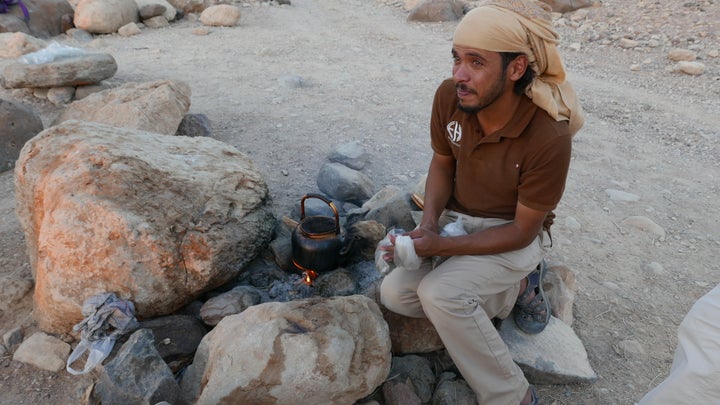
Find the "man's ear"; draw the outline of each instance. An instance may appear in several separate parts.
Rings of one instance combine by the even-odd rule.
[[[514,81],[520,80],[525,73],[525,72],[529,67],[529,58],[525,55],[519,55],[513,60],[509,63],[507,73],[508,78]]]

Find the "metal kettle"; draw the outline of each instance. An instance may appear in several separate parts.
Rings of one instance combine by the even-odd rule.
[[[300,270],[305,272],[310,271],[317,273],[336,269],[339,265],[344,245],[344,236],[341,231],[338,210],[333,202],[318,194],[306,194],[300,200],[300,220],[293,231],[291,239],[292,249],[292,263]],[[305,201],[309,198],[314,198],[322,200],[332,209],[334,217],[319,215],[305,217]]]

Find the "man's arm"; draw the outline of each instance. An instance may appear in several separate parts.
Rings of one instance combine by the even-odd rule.
[[[456,165],[456,161],[454,157],[450,155],[440,155],[434,152],[428,171],[428,175],[426,180],[424,201],[423,216],[419,227],[431,232],[438,233],[438,221],[447,204],[453,192]]]
[[[466,235],[454,237],[440,237],[438,233],[421,228],[411,232],[416,253],[419,257],[440,256],[471,255],[482,255],[503,253],[524,248],[530,244],[540,232],[547,213],[546,211],[539,211],[528,207],[518,202],[514,220],[510,223]]]

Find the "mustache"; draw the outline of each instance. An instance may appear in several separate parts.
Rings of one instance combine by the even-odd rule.
[[[475,93],[475,90],[469,87],[467,84],[463,83],[459,83],[455,85],[456,89],[457,90],[465,92],[470,92]]]

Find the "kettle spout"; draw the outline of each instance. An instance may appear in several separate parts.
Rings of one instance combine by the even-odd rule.
[[[341,257],[345,258],[351,253],[353,246],[354,242],[361,238],[360,237],[356,235],[355,235],[351,237],[347,237],[343,238],[342,245],[339,253]]]

